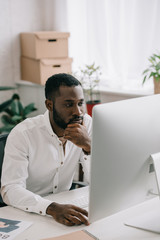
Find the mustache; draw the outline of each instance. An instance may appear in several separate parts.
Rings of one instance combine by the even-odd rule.
[[[77,116],[75,117],[71,119],[70,119],[69,123],[71,123],[75,121],[79,121],[82,120],[83,122],[83,116]]]

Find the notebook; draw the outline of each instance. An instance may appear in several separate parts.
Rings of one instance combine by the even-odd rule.
[[[99,240],[99,239],[90,233],[86,230],[81,230],[79,231],[78,231],[67,234],[61,236],[55,237],[44,239],[41,240],[69,240],[73,239],[78,240]]]

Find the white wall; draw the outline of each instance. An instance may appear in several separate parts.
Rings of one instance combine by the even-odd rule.
[[[54,0],[0,0],[0,61],[0,86],[4,86],[15,85],[15,82],[20,80],[20,42],[19,35],[21,32],[45,30],[53,30],[53,10]],[[6,99],[11,96],[11,92],[6,91],[4,92],[0,91],[0,103]],[[27,93],[28,99],[30,93]]]

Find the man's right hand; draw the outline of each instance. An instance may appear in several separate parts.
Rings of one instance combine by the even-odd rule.
[[[53,202],[48,207],[46,211],[47,214],[50,215],[58,222],[68,226],[78,225],[82,224],[89,225],[89,223],[86,217],[88,217],[88,212],[85,210],[76,206],[68,204],[60,204]]]

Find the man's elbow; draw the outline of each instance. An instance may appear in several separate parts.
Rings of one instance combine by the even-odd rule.
[[[1,189],[1,195],[2,199],[5,204],[10,205],[9,198],[8,200],[6,189],[5,191],[5,187],[4,185]]]

